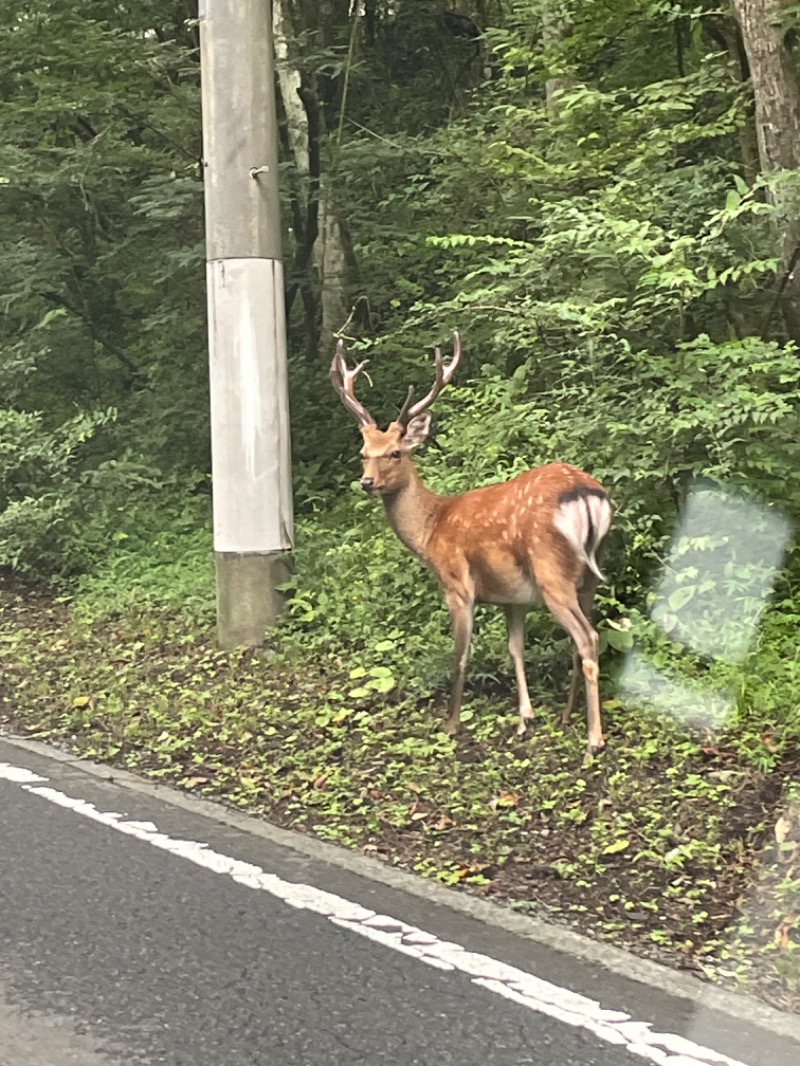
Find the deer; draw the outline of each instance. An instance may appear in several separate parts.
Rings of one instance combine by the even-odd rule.
[[[596,560],[613,519],[613,506],[602,484],[578,467],[558,461],[534,467],[504,482],[493,483],[454,495],[439,495],[424,484],[412,458],[414,449],[427,438],[431,422],[430,407],[455,375],[462,356],[461,337],[455,331],[452,358],[445,364],[440,348],[435,348],[435,384],[416,404],[412,385],[398,416],[383,431],[355,394],[355,381],[370,360],[365,359],[349,370],[344,341],[339,338],[330,367],[330,378],[345,407],[358,422],[363,440],[361,488],[381,499],[388,522],[402,543],[433,571],[442,587],[453,630],[455,663],[445,731],[452,735],[458,731],[476,604],[497,604],[505,610],[509,653],[514,667],[518,692],[518,735],[524,736],[535,717],[527,686],[524,656],[525,620],[530,607],[542,600],[573,642],[572,680],[561,723],[568,724],[579,695],[581,673],[585,683],[589,759],[604,747],[599,694],[599,640],[590,618],[598,584],[605,579]]]

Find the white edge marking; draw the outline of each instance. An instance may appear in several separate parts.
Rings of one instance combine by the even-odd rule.
[[[201,842],[173,838],[159,831],[154,823],[123,819],[119,813],[99,811],[94,805],[46,786],[47,778],[20,767],[0,761],[0,779],[20,786],[24,791],[219,874],[226,875],[244,887],[268,893],[295,908],[316,912],[341,928],[413,958],[435,969],[465,973],[476,985],[528,1009],[577,1028],[582,1028],[607,1044],[623,1047],[635,1056],[671,1066],[743,1066],[747,1065],[676,1034],[652,1032],[649,1023],[632,1020],[625,1012],[602,1008],[601,1003],[485,955],[469,951],[459,944],[443,941],[426,931],[386,915],[380,915],[356,903],[308,884],[289,882],[256,866],[219,853]]]

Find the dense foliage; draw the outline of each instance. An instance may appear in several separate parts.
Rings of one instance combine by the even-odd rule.
[[[331,335],[354,305],[353,348],[370,348],[374,386],[367,402],[378,418],[390,418],[411,380],[423,385],[432,371],[425,351],[459,328],[468,351],[458,384],[437,403],[437,425],[421,464],[426,479],[440,491],[457,491],[556,458],[578,463],[604,481],[619,507],[601,600],[605,692],[620,723],[633,696],[694,725],[727,729],[744,766],[777,772],[800,741],[796,639],[800,561],[790,534],[800,520],[800,369],[789,301],[795,259],[780,244],[798,173],[759,165],[745,47],[732,9],[686,0],[556,3],[551,0],[466,0],[456,12],[437,0],[371,0],[354,19],[347,1],[281,3],[285,64],[302,91],[281,103],[297,531],[296,563],[287,618],[275,642],[289,659],[310,649],[339,674],[347,663],[354,700],[415,699],[445,684],[450,652],[447,621],[430,578],[408,560],[373,503],[354,492],[358,436],[327,382]],[[78,7],[53,0],[0,1],[0,566],[63,585],[84,621],[151,609],[178,612],[187,626],[209,627],[212,606],[197,10],[192,0],[87,0]],[[508,702],[500,622],[488,612],[480,618],[473,678]],[[537,694],[553,702],[566,676],[567,642],[548,620],[537,620]],[[317,243],[324,231],[343,265],[334,287]],[[700,528],[683,521],[698,493],[713,493]],[[797,7],[783,13],[787,41],[796,34]],[[648,669],[630,689],[631,654]],[[724,629],[716,645],[702,634]]]

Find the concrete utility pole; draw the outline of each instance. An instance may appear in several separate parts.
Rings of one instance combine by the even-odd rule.
[[[284,293],[277,174],[277,133],[270,0],[200,0],[200,24],[206,225],[214,521],[219,641],[223,647],[260,644],[282,608],[277,586],[288,574],[286,552],[292,547],[292,507]]]

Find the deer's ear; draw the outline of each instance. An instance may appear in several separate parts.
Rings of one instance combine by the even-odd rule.
[[[403,443],[407,448],[412,449],[424,441],[427,437],[430,429],[431,417],[429,413],[423,413],[411,419],[406,429],[406,432],[403,438]]]

